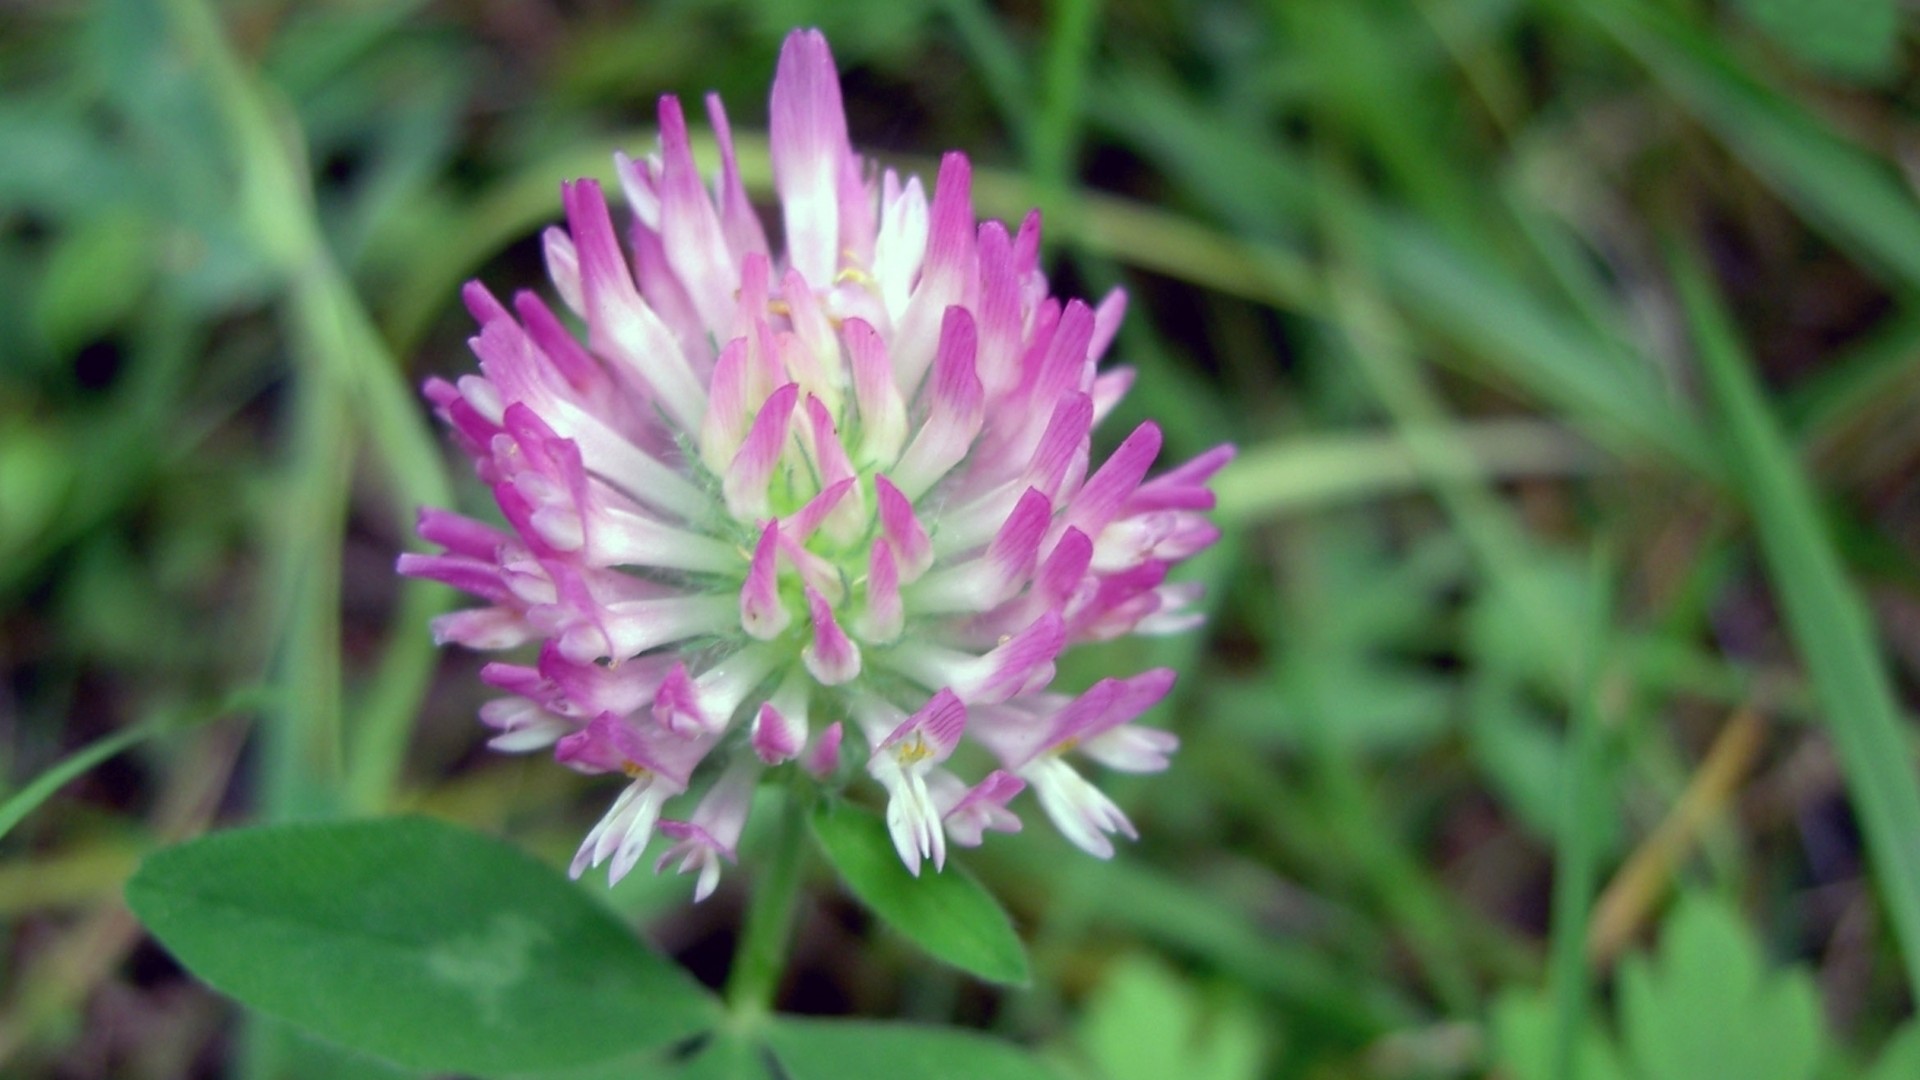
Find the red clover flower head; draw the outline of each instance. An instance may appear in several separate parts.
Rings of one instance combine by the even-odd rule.
[[[622,774],[628,781],[574,857],[572,874],[609,861],[611,882],[633,869],[657,831],[673,842],[655,866],[698,872],[697,898],[710,894],[737,844],[762,772],[797,768],[828,782],[860,764],[887,795],[887,824],[906,867],[943,866],[948,843],[978,845],[985,831],[1020,829],[1011,801],[1026,788],[1069,841],[1105,859],[1112,834],[1136,835],[1126,815],[1069,762],[1076,757],[1132,773],[1165,769],[1175,736],[1133,723],[1172,687],[1168,669],[1103,680],[1075,697],[1048,689],[1061,651],[1080,642],[1189,629],[1197,588],[1166,581],[1169,568],[1216,540],[1207,481],[1233,454],[1225,445],[1149,480],[1162,433],[1142,423],[1095,469],[1090,432],[1129,388],[1130,371],[1095,372],[1125,308],[1117,289],[1096,306],[1053,298],[1039,266],[1039,214],[1013,229],[973,217],[968,158],[948,153],[929,199],[918,178],[878,169],[851,151],[833,57],[818,31],[796,31],[784,42],[771,94],[771,154],[786,250],[776,256],[745,192],[720,100],[705,102],[722,160],[709,188],[695,167],[680,101],[661,99],[659,151],[645,160],[615,157],[631,220],[622,236],[595,181],[563,185],[566,224],[543,237],[553,291],[586,329],[584,344],[540,295],[520,291],[507,305],[476,281],[465,287],[481,374],[427,382],[425,392],[496,498],[506,529],[428,507],[418,533],[442,553],[402,555],[400,573],[448,583],[486,602],[437,620],[435,638],[489,651],[539,644],[534,663],[488,663],[481,677],[506,694],[480,711],[499,751],[542,750],[583,774]],[[683,822],[662,817],[697,777],[717,774]]]

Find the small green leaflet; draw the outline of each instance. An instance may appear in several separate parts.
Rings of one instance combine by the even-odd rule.
[[[1689,897],[1667,918],[1657,958],[1630,957],[1621,969],[1620,1008],[1623,1043],[1646,1080],[1690,1080],[1717,1075],[1756,1080],[1810,1080],[1823,1051],[1822,1017],[1814,984],[1805,970],[1766,971],[1761,953],[1737,913],[1715,901]]]
[[[1006,984],[1024,984],[1029,976],[1024,948],[1004,910],[975,878],[951,863],[938,873],[929,864],[917,879],[901,864],[885,825],[875,814],[843,802],[824,803],[815,813],[811,825],[821,848],[854,895],[887,923],[935,957],[986,980]]]

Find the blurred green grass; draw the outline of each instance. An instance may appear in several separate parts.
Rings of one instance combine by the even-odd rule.
[[[1213,620],[1200,634],[1075,657],[1064,677],[1090,682],[1118,659],[1180,667],[1179,700],[1159,715],[1185,742],[1173,772],[1112,785],[1145,834],[1110,865],[1072,858],[1039,827],[971,860],[1030,932],[1034,987],[997,994],[917,964],[822,900],[796,1006],[981,1024],[1038,1043],[1079,1075],[1121,1078],[1129,1061],[1186,1060],[1222,1076],[1659,1075],[1649,1058],[1600,1073],[1588,1052],[1618,953],[1586,924],[1598,898],[1652,941],[1676,892],[1734,897],[1772,960],[1815,968],[1834,1030],[1819,1075],[1854,1076],[1911,1012],[1920,974],[1920,812],[1912,715],[1920,651],[1920,212],[1910,178],[1917,109],[1910,37],[1893,0],[1424,0],[1074,1],[996,8],[976,0],[514,5],[110,1],[19,9],[0,24],[0,553],[0,1071],[10,1076],[364,1076],[368,1070],[257,1024],[243,1036],[130,930],[116,899],[133,851],[222,822],[421,805],[562,852],[587,812],[566,777],[475,755],[473,658],[436,654],[421,624],[452,598],[390,576],[417,502],[480,504],[410,390],[424,374],[465,370],[459,281],[531,285],[562,177],[605,173],[612,149],[644,150],[656,94],[722,91],[741,131],[748,183],[765,194],[764,87],[782,33],[820,24],[842,63],[856,143],[920,168],[950,146],[974,155],[984,213],[1045,209],[1056,284],[1085,293],[1124,283],[1135,302],[1115,353],[1141,374],[1114,427],[1153,414],[1175,458],[1231,437],[1243,455],[1220,482],[1227,541],[1188,571],[1211,588]],[[1732,713],[1763,717],[1763,746],[1653,883],[1617,872],[1675,809]],[[632,884],[610,898],[700,966],[737,927],[735,891],[689,914],[670,891]],[[1548,1048],[1502,1046],[1488,1016],[1552,985]],[[1159,1033],[1112,1019],[1142,1000],[1172,1017]]]

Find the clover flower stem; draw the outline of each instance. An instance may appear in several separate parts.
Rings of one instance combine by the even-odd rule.
[[[805,834],[812,801],[799,792],[790,790],[781,812],[764,872],[754,885],[744,925],[729,974],[725,995],[730,1010],[738,1020],[754,1019],[770,1012],[785,968],[790,945],[790,935],[809,843]]]

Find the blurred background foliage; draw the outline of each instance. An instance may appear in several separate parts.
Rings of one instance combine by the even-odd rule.
[[[433,651],[423,621],[453,598],[391,576],[417,503],[483,500],[443,449],[412,389],[424,375],[467,370],[459,282],[531,286],[562,177],[608,174],[613,149],[646,150],[656,95],[722,92],[763,195],[765,88],[785,30],[820,25],[841,61],[856,144],[925,173],[947,147],[973,154],[984,215],[1044,208],[1056,285],[1083,296],[1122,283],[1135,301],[1116,353],[1141,374],[1114,432],[1151,413],[1166,427],[1170,461],[1231,438],[1243,455],[1219,483],[1226,540],[1189,571],[1210,585],[1213,621],[1198,635],[1078,656],[1063,677],[1085,683],[1116,664],[1174,663],[1184,677],[1159,719],[1185,740],[1170,774],[1112,782],[1144,836],[1108,865],[1076,855],[1042,826],[967,859],[1014,911],[1035,952],[1033,986],[1001,993],[924,964],[822,880],[809,899],[785,1009],[966,1022],[1033,1044],[1081,1078],[1920,1076],[1913,989],[1920,974],[1920,812],[1912,715],[1920,657],[1920,135],[1908,14],[1897,0],[1033,0],[771,0],[338,2],[105,0],[9,6],[0,16],[0,852],[0,1073],[25,1077],[360,1077],[386,1074],[260,1021],[243,1023],[140,936],[118,896],[141,852],[224,823],[411,809],[477,824],[561,862],[605,793],[552,766],[478,752],[476,657]],[[752,858],[712,902],[689,908],[684,882],[631,880],[606,897],[706,979],[723,975]]]

